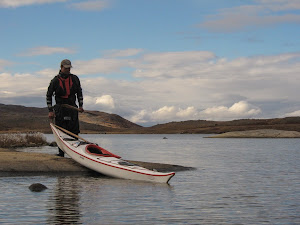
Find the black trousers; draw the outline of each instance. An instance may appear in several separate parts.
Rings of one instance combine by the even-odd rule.
[[[79,126],[78,111],[76,110],[64,107],[59,104],[57,104],[54,106],[55,116],[55,124],[77,135],[78,134],[80,133]],[[77,107],[76,104],[75,107]]]
[[[76,110],[64,107],[59,104],[57,104],[54,106],[55,116],[55,124],[77,135],[80,133],[79,126],[78,111],[76,111]],[[58,147],[59,153],[59,155],[64,156],[64,152],[59,148]],[[76,104],[75,107],[77,107]]]

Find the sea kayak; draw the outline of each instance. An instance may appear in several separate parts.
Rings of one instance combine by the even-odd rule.
[[[175,174],[174,172],[165,173],[152,170],[133,164],[125,160],[121,159],[121,157],[110,152],[94,143],[92,143],[50,122],[50,126],[54,135],[55,140],[60,149],[61,149],[74,160],[84,166],[90,169],[105,175],[108,176],[118,178],[136,180],[163,183],[168,183],[169,181]]]

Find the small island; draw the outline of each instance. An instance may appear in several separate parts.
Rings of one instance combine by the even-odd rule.
[[[212,136],[205,137],[208,138],[300,138],[300,132],[294,131],[277,130],[271,129],[260,129],[258,130],[238,131],[236,131],[228,132]]]

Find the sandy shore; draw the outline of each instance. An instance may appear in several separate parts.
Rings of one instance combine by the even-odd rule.
[[[45,173],[45,174],[49,173],[53,174],[54,173],[86,173],[91,171],[77,163],[73,160],[69,158],[65,158],[43,153],[35,153],[17,152],[13,150],[0,148],[0,174],[25,173],[39,173],[37,174]],[[156,169],[157,171],[166,172],[172,171],[175,172],[179,171],[190,170],[194,168],[175,165],[146,162],[135,161],[127,160],[133,163],[144,167],[150,169]]]
[[[210,136],[206,138],[300,138],[300,132],[294,131],[275,130],[273,129],[262,129],[258,130],[240,131],[228,132],[214,136]]]

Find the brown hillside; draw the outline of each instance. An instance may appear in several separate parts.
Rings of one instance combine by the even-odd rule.
[[[164,124],[160,124],[150,127],[143,127],[133,123],[123,118],[119,115],[96,111],[85,111],[85,113],[79,113],[81,133],[143,133],[148,134],[153,133],[162,134],[183,133],[181,134],[190,133],[216,134],[233,131],[241,131],[263,129],[271,129],[291,131],[296,131],[300,132],[300,117],[277,118],[273,119],[247,119],[228,121],[217,121],[195,120],[176,122],[171,122]],[[15,105],[8,105],[0,104],[0,133],[17,132],[28,132],[37,131],[45,133],[50,133],[51,131],[49,125],[48,112],[47,108],[26,107]]]
[[[37,131],[45,133],[49,133],[51,132],[49,124],[48,113],[48,109],[46,108],[27,107],[15,105],[8,105],[0,104],[0,133],[11,132],[30,132]],[[79,113],[81,131],[84,133],[87,132],[93,132],[97,133],[102,132],[114,132],[115,129],[119,130],[133,128],[139,128],[140,126],[129,121],[119,116],[118,115],[95,111],[87,111],[84,113]]]
[[[202,133],[206,134],[213,133],[217,133],[215,134],[233,131],[241,131],[261,129],[272,129],[292,131],[296,131],[300,132],[300,117],[289,117],[287,118],[265,119],[247,119],[228,121],[215,121],[197,120],[193,121],[173,122],[168,123],[154,126],[148,129],[149,134],[152,130],[154,132],[159,130],[159,133]]]

